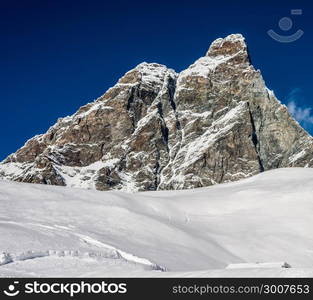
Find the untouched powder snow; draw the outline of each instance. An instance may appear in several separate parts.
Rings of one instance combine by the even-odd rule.
[[[179,191],[146,192],[130,194],[116,191],[104,192],[89,190],[0,181],[0,276],[138,276],[233,277],[274,276],[290,277],[313,276],[313,169],[305,168],[292,168],[269,171],[238,182],[223,184],[207,188]],[[284,267],[285,262],[290,268]]]

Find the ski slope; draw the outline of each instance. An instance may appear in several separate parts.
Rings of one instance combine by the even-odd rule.
[[[313,276],[313,168],[291,168],[268,171],[241,181],[192,190],[127,193],[114,191],[104,192],[71,188],[0,181],[0,276],[64,276],[75,277],[128,276],[143,277],[147,276],[222,277],[292,277]],[[287,262],[292,268],[282,268],[279,262]]]

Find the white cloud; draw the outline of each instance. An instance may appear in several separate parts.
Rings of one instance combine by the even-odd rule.
[[[313,119],[312,108],[308,107],[305,107],[298,105],[298,100],[301,100],[301,89],[297,88],[294,88],[289,94],[287,98],[288,105],[287,103],[288,110],[293,117],[301,124],[305,127],[311,127],[313,124]]]
[[[304,108],[297,106],[296,102],[292,100],[292,101],[289,102],[287,106],[289,111],[294,118],[299,122],[302,123],[306,123],[313,124],[313,116],[311,112],[313,110],[310,108]]]

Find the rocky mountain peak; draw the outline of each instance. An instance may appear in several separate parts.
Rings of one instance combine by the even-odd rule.
[[[81,107],[74,115],[60,119],[45,133],[31,138],[26,144],[0,164],[0,178],[10,180],[104,190],[116,189],[130,191],[195,188],[245,178],[267,170],[283,167],[313,167],[313,140],[288,113],[287,108],[278,101],[273,92],[268,90],[260,73],[251,65],[244,37],[238,33],[214,41],[205,56],[200,58],[186,69],[178,74],[173,70],[156,63],[142,63],[126,73],[120,80],[103,95],[93,102]]]
[[[155,63],[151,63],[143,62],[138,65],[133,69],[126,73],[118,82],[118,84],[136,84],[140,83],[145,84],[151,86],[156,89],[160,89],[163,85],[164,77],[169,73],[176,75],[175,71],[167,68],[165,65]]]
[[[244,37],[240,34],[232,34],[224,38],[220,38],[214,41],[209,48],[209,49],[206,54],[206,56],[214,58],[219,57],[239,57],[241,58],[240,62],[248,62],[250,61],[246,42]],[[237,62],[239,62],[238,59]]]

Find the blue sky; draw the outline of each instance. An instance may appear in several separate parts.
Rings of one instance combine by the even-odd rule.
[[[261,70],[268,87],[274,91],[278,98],[290,108],[305,128],[313,134],[313,113],[310,109],[313,105],[312,93],[313,47],[313,18],[311,1],[222,1],[183,1],[91,1],[66,1],[0,0],[0,97],[1,101],[0,136],[1,141],[0,160],[24,144],[26,140],[37,134],[45,132],[58,118],[74,113],[81,105],[92,101],[103,93],[111,86],[127,71],[143,61],[163,63],[179,72],[205,53],[210,44],[215,38],[222,37],[231,33],[242,33],[247,40],[253,64]],[[271,29],[281,35],[288,36],[300,29],[304,31],[304,35],[297,41],[290,43],[280,43],[269,37],[266,32]],[[282,30],[277,23],[284,17],[288,17],[294,22],[289,30]],[[302,15],[291,15],[291,9],[302,9]]]

